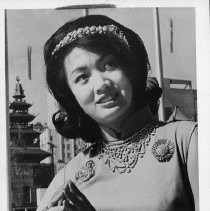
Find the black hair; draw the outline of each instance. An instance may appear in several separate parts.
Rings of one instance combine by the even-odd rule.
[[[75,47],[80,47],[89,50],[100,50],[102,49],[118,57],[123,63],[129,67],[125,73],[131,82],[133,90],[133,101],[136,108],[144,106],[147,102],[148,90],[145,92],[148,71],[150,67],[148,56],[146,50],[142,41],[136,33],[108,17],[101,15],[89,15],[66,23],[55,32],[46,43],[44,47],[44,56],[46,67],[46,79],[49,89],[60,105],[61,109],[53,115],[53,122],[58,132],[67,138],[72,138],[81,137],[86,141],[91,143],[96,142],[101,139],[101,132],[98,124],[86,114],[79,105],[69,87],[63,66],[63,62],[66,55]],[[57,45],[68,33],[78,29],[78,28],[96,26],[115,25],[122,31],[129,45],[129,47],[120,39],[115,36],[97,34],[93,36],[83,36],[79,38],[71,43],[64,46],[57,50],[54,54],[52,53]]]

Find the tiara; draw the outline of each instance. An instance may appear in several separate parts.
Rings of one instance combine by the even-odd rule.
[[[92,25],[94,26],[87,26],[83,28],[78,28],[78,29],[68,33],[61,41],[57,44],[52,52],[52,56],[53,55],[60,49],[68,44],[72,43],[74,41],[78,38],[82,37],[86,35],[90,36],[93,35],[98,34],[102,34],[104,35],[108,34],[112,35],[116,37],[122,42],[125,44],[128,49],[129,49],[129,46],[128,42],[123,33],[118,27],[114,25],[96,26]]]

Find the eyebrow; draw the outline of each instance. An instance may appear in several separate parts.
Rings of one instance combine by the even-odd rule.
[[[87,67],[86,66],[82,66],[80,67],[79,67],[75,69],[71,72],[71,75],[75,74],[75,72],[83,72],[87,70]]]
[[[96,61],[96,65],[97,65],[101,62],[107,57],[111,57],[111,58],[115,56],[113,54],[109,54],[105,53],[106,54],[102,54],[98,60]],[[75,72],[82,72],[87,70],[87,66],[83,65],[85,66],[81,66],[75,69],[71,72],[71,75],[75,74]]]
[[[97,61],[96,64],[97,62],[97,66],[98,65],[104,60],[108,58],[115,58],[113,54],[110,54],[106,53],[102,55],[101,56]]]

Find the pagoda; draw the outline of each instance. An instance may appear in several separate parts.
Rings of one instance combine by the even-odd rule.
[[[36,210],[36,188],[48,186],[52,178],[51,166],[44,166],[39,163],[47,157],[52,155],[48,152],[44,151],[40,149],[39,141],[40,131],[34,129],[33,124],[28,124],[35,119],[35,115],[29,113],[29,108],[33,105],[26,102],[24,92],[18,76],[16,80],[15,92],[13,96],[14,100],[10,103],[9,107],[10,137],[10,166],[11,184],[12,206],[13,210]],[[38,175],[41,168],[44,172],[50,172],[46,175],[44,184],[37,180],[37,168],[38,170]]]

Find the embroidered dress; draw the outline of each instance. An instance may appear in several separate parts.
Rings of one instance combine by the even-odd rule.
[[[155,122],[151,124],[152,116],[144,109],[136,114],[132,124],[128,121],[124,128],[125,132],[131,124],[134,129],[139,128],[138,132],[145,128],[147,135],[140,137],[134,133],[132,134],[137,138],[133,141],[123,143],[119,142],[116,146],[106,146],[107,150],[101,149],[101,145],[93,146],[73,159],[69,164],[57,174],[48,189],[43,200],[38,209],[40,211],[49,203],[56,191],[66,183],[70,179],[76,184],[79,189],[87,198],[97,211],[155,211],[159,210],[164,211],[169,211],[176,210],[183,211],[194,210],[194,201],[188,173],[188,167],[193,156],[193,148],[197,149],[197,138],[196,134],[197,130],[196,123],[188,121],[182,121],[163,124]],[[112,137],[111,132],[104,131],[104,135],[108,138]],[[130,157],[125,157],[130,149]],[[144,116],[144,121],[139,120]],[[120,165],[125,166],[120,170]],[[144,127],[149,124],[151,127]],[[123,151],[123,144],[126,146]],[[116,157],[121,155],[122,158]]]

